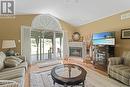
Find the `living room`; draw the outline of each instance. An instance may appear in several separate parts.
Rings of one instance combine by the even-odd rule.
[[[101,1],[90,1],[70,0],[66,0],[58,1],[60,0],[52,1],[48,0],[32,1],[24,1],[12,0],[14,4],[15,12],[11,14],[3,14],[1,11],[0,22],[0,87],[64,87],[62,86],[68,87],[72,86],[77,87],[129,87],[130,85],[130,48],[130,11],[129,0],[123,1]],[[56,78],[57,74],[59,75],[60,79]],[[78,80],[75,76],[79,76]],[[36,6],[35,3],[39,3]],[[98,40],[94,39],[98,37]],[[71,75],[75,75],[73,76],[70,78]],[[118,69],[116,71],[115,67]],[[71,74],[67,72],[68,70]],[[123,60],[123,58],[127,60]],[[118,66],[114,66],[114,64]],[[72,68],[72,70],[68,69]]]

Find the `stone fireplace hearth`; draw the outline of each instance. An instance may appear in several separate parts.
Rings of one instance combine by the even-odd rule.
[[[86,43],[84,42],[69,42],[69,56],[72,56],[84,58],[86,57]]]

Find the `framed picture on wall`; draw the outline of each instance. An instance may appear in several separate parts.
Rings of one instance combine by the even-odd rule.
[[[121,39],[130,39],[130,28],[126,29],[122,29],[121,32]]]

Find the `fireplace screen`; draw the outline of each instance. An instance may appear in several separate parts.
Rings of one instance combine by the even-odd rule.
[[[80,47],[69,47],[69,56],[73,56],[82,57],[82,48]]]

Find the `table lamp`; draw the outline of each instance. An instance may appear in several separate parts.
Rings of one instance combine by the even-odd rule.
[[[7,57],[8,56],[14,56],[15,54],[14,50],[11,49],[16,47],[15,40],[3,40],[2,47],[3,49],[7,49],[5,53]]]

